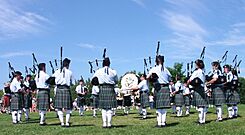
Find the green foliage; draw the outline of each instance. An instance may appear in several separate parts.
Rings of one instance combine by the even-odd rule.
[[[240,76],[239,81],[241,85],[239,89],[239,94],[241,99],[241,103],[245,104],[245,78],[241,77]]]
[[[173,67],[167,67],[167,68],[171,74],[172,75],[172,79],[175,80],[176,75],[180,75],[180,76],[182,79],[183,80],[185,76],[184,73],[183,69],[182,69],[183,67],[183,63],[175,63]]]

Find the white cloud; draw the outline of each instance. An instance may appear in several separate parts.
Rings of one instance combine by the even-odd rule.
[[[43,29],[45,24],[49,24],[50,22],[47,18],[43,16],[33,12],[23,10],[17,7],[18,4],[10,4],[9,1],[5,0],[0,0],[0,35],[2,39],[5,38],[14,38],[24,36],[22,35],[34,34],[40,32],[42,28]]]
[[[231,25],[229,30],[223,33],[226,33],[223,35],[224,37],[225,38],[215,41],[210,42],[207,44],[212,45],[219,45],[234,46],[245,45],[245,22],[240,22],[242,23],[238,23]]]
[[[138,5],[144,8],[146,7],[144,1],[142,0],[130,0],[134,2]]]
[[[207,31],[192,18],[191,16],[179,14],[179,13],[168,11],[164,10],[160,15],[164,21],[168,26],[169,28],[173,30],[173,31],[180,32],[187,34],[192,34],[203,35],[207,34]]]
[[[82,48],[91,49],[93,49],[98,48],[94,45],[85,43],[81,43],[76,46],[78,46]]]
[[[9,52],[7,53],[6,53],[0,56],[0,58],[8,58],[22,56],[31,56],[32,53],[30,52]]]

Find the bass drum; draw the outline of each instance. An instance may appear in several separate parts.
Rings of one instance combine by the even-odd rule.
[[[138,78],[135,74],[131,73],[127,73],[129,74],[124,75],[121,81],[122,90],[123,89],[130,89],[137,86],[138,84]]]

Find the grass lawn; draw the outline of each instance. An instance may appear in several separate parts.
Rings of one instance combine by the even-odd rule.
[[[207,124],[203,126],[199,126],[195,123],[197,120],[197,113],[193,108],[191,111],[191,115],[188,117],[176,118],[173,114],[168,113],[167,121],[168,127],[159,129],[154,127],[156,124],[156,117],[155,110],[150,110],[149,113],[150,113],[147,120],[140,120],[141,117],[138,114],[136,110],[132,111],[130,115],[126,116],[121,116],[122,112],[120,109],[117,113],[117,117],[113,117],[113,122],[114,128],[110,129],[102,129],[102,122],[100,113],[97,118],[92,118],[92,112],[86,112],[84,117],[79,117],[78,112],[73,112],[73,115],[71,119],[72,127],[68,128],[63,128],[59,126],[59,121],[56,117],[55,113],[52,112],[47,114],[47,126],[43,127],[39,127],[39,117],[37,113],[32,113],[30,122],[17,125],[13,125],[11,121],[11,116],[6,114],[0,114],[0,135],[10,135],[14,134],[16,135],[23,134],[27,135],[32,134],[49,135],[74,134],[91,134],[93,135],[98,134],[129,135],[134,134],[138,135],[142,134],[146,135],[150,135],[154,134],[161,135],[168,134],[166,135],[182,134],[180,135],[191,134],[205,134],[226,135],[224,134],[240,135],[245,134],[245,105],[239,105],[239,111],[240,117],[236,119],[230,120],[225,120],[220,123],[215,122],[216,116],[214,108],[210,108],[207,117]],[[227,116],[227,109],[228,108],[224,107],[224,112],[223,117],[226,118]]]

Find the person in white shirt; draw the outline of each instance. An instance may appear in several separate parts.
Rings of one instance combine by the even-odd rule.
[[[91,82],[92,86],[93,84],[92,90],[91,100],[92,99],[93,115],[94,119],[96,116],[97,111],[99,103],[99,94],[98,96],[99,92],[99,85],[98,87],[99,83],[98,78],[96,77],[94,77]]]
[[[177,117],[181,117],[182,115],[182,108],[184,104],[183,89],[183,84],[182,84],[180,75],[176,75],[176,80],[177,82],[175,84],[175,91],[171,94],[176,96],[174,96],[175,98],[175,102],[177,113]]]
[[[92,78],[97,77],[99,82],[99,108],[102,109],[102,114],[103,128],[111,128],[112,126],[111,122],[112,120],[113,111],[112,109],[117,107],[116,93],[115,92],[114,88],[118,81],[118,79],[116,71],[111,69],[110,66],[110,60],[108,57],[103,60],[103,68],[101,68],[97,70]]]
[[[218,61],[214,61],[216,62],[212,62],[212,66],[213,70],[212,75],[212,79],[206,83],[209,86],[211,86],[212,92],[212,96],[214,104],[216,107],[217,116],[217,120],[215,121],[220,122],[223,120],[222,115],[223,112],[222,105],[225,104],[225,96],[224,91],[223,82],[221,82],[221,78],[222,74],[220,64]]]
[[[6,112],[8,115],[10,112],[10,103],[11,93],[10,86],[10,82],[6,82],[8,83],[4,83],[4,87],[3,91],[4,95],[3,104],[2,112]]]
[[[140,92],[140,103],[142,110],[143,118],[141,119],[146,119],[147,117],[147,109],[145,108],[149,107],[149,85],[147,80],[146,79],[146,75],[144,74],[142,75],[141,75],[140,79],[141,81],[136,88],[132,88],[132,90],[139,90]]]
[[[88,91],[86,86],[84,86],[84,81],[82,78],[79,82],[79,84],[76,88],[76,92],[78,96],[77,99],[77,104],[79,108],[79,112],[80,116],[83,116],[84,114],[85,97],[87,93],[87,91]]]
[[[57,111],[60,121],[62,127],[67,126],[65,127],[70,127],[70,118],[72,111],[72,98],[71,94],[70,87],[72,83],[72,73],[70,69],[69,71],[69,68],[71,60],[70,60],[67,58],[66,57],[63,61],[62,69],[57,70],[53,75],[54,78],[55,76],[55,82],[57,87],[56,91],[55,100],[55,108],[59,111]],[[64,125],[63,110],[63,109],[66,110],[66,122]]]
[[[10,85],[10,89],[13,94],[12,93],[11,100],[11,104],[10,106],[12,114],[12,120],[13,124],[18,124],[16,123],[21,122],[22,110],[23,103],[22,102],[21,96],[24,91],[23,87],[22,89],[21,86],[21,77],[22,73],[18,71],[16,71],[14,75],[14,79],[12,81]]]
[[[184,81],[183,90],[184,102],[186,110],[185,114],[187,117],[190,113],[190,90],[187,84],[187,80]]]
[[[187,82],[187,85],[192,84],[194,88],[194,92],[193,99],[196,104],[197,108],[197,109],[199,113],[198,118],[199,116],[198,124],[201,125],[205,124],[206,120],[207,107],[207,103],[206,94],[204,89],[205,79],[205,74],[204,69],[205,65],[204,65],[203,61],[198,59],[198,60],[195,61],[196,67],[196,69],[191,76]]]
[[[37,97],[37,107],[39,111],[40,117],[40,124],[41,126],[45,126],[46,124],[45,120],[45,116],[47,111],[50,107],[50,90],[49,86],[46,82],[49,78],[50,77],[46,72],[46,65],[45,63],[41,63],[38,65],[39,71],[35,78],[36,85],[38,90]]]
[[[25,92],[26,90],[26,93],[24,95],[24,108],[23,108],[25,115],[26,120],[27,122],[30,118],[29,117],[30,109],[32,106],[32,96],[30,84],[31,79],[31,75],[27,75],[25,79],[24,84],[26,88]]]
[[[156,127],[160,128],[162,127],[166,127],[166,123],[167,109],[170,108],[170,97],[169,82],[171,78],[171,75],[167,68],[163,66],[164,62],[164,56],[159,55],[159,56],[156,57],[156,62],[157,66],[152,68],[147,76],[147,79],[153,78],[154,81],[155,79],[154,85],[155,92],[154,90],[155,97],[155,100],[157,112],[157,123]]]

